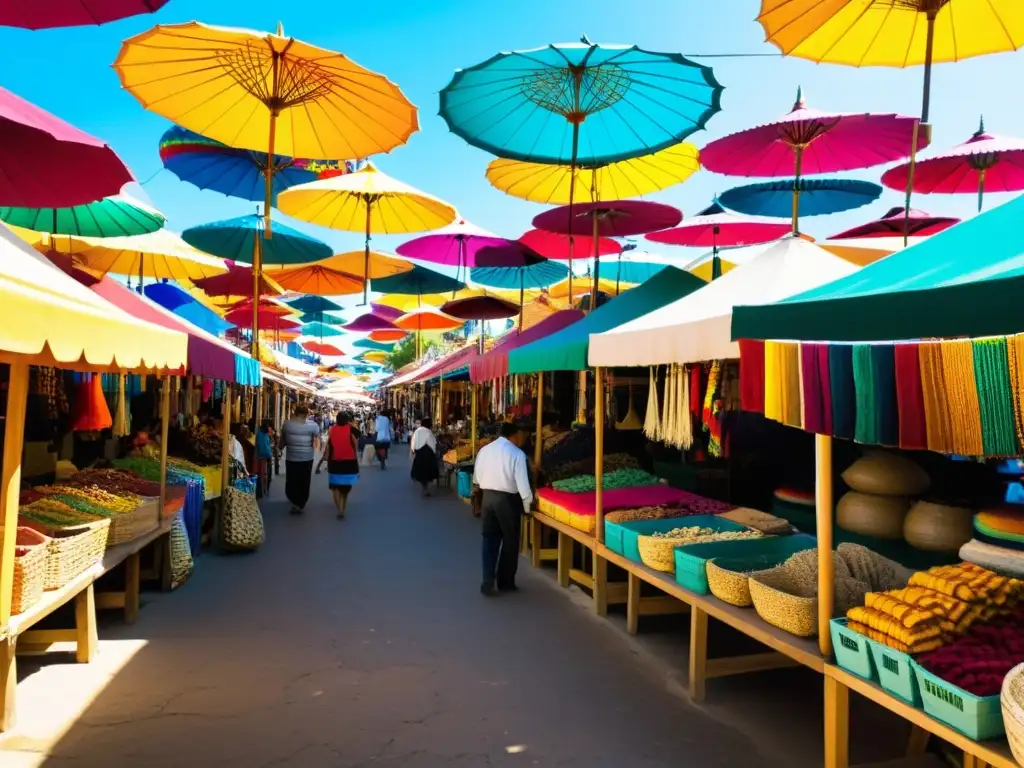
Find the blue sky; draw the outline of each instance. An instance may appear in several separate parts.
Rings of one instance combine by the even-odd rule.
[[[483,172],[491,157],[451,134],[437,114],[438,95],[456,68],[475,64],[499,51],[576,40],[584,32],[595,42],[636,44],[648,49],[693,54],[772,52],[755,20],[758,0],[731,0],[701,4],[676,0],[636,0],[627,11],[621,2],[591,0],[585,3],[527,0],[497,3],[451,0],[350,4],[246,0],[171,0],[161,12],[97,28],[44,31],[0,30],[0,64],[4,86],[109,142],[129,164],[154,203],[166,213],[173,230],[253,211],[250,203],[200,191],[160,169],[157,143],[168,122],[146,111],[121,88],[111,65],[121,40],[155,24],[194,20],[270,31],[282,20],[286,33],[339,52],[393,79],[420,108],[421,130],[402,148],[374,160],[386,172],[451,202],[472,222],[505,236],[518,237],[544,207],[511,198],[490,187]],[[922,69],[850,68],[772,57],[705,59],[725,88],[721,112],[689,140],[699,145],[786,112],[800,84],[811,106],[829,110],[919,113]],[[1010,53],[935,67],[932,102],[933,146],[942,149],[969,138],[983,112],[989,132],[1024,136],[1024,112],[1016,85],[1024,71],[1024,53]],[[744,181],[702,172],[683,184],[651,197],[693,215],[715,194]],[[804,230],[820,238],[874,217],[902,202],[902,196],[888,190],[878,203],[849,213],[806,220]],[[973,213],[975,197],[917,196],[915,206],[936,213],[964,216]],[[342,251],[362,247],[361,236],[296,224]],[[851,174],[876,182],[884,167]],[[662,253],[692,259],[691,250],[664,248]],[[401,240],[380,238],[375,245],[392,250]],[[992,205],[1007,196],[991,196]]]

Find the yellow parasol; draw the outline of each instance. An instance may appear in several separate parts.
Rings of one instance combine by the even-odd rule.
[[[428,194],[415,189],[381,172],[370,162],[354,173],[322,179],[293,187],[279,194],[278,206],[281,211],[298,219],[334,229],[365,233],[363,275],[366,279],[363,301],[367,301],[370,277],[370,241],[372,234],[405,234],[436,229],[454,222],[458,216],[454,207]]]
[[[227,273],[228,268],[225,262],[191,247],[175,233],[162,229],[152,233],[125,237],[98,238],[74,236],[58,236],[50,238],[49,247],[56,252],[71,255],[75,265],[98,274],[110,273],[138,277],[140,289],[144,278],[189,281]]]
[[[614,280],[600,279],[598,287],[599,291],[612,296],[615,296],[628,289],[634,287],[634,284],[622,283],[621,284]],[[569,299],[573,294],[573,290],[570,279],[566,279],[549,287],[547,291],[552,298],[561,299]],[[580,296],[588,294],[592,291],[592,283],[588,281],[585,288],[582,292],[576,291],[574,296]]]
[[[368,278],[374,279],[386,277],[404,273],[412,270],[414,265],[410,262],[397,256],[371,250],[370,256]],[[364,261],[365,256],[363,251],[352,251],[338,254],[314,264],[355,275],[363,274],[365,266]]]

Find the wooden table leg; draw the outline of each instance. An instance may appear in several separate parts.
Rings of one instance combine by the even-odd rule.
[[[911,732],[907,748],[906,756],[910,758],[920,757],[926,754],[929,741],[931,734],[924,729],[917,726],[913,726]]]
[[[572,566],[573,544],[573,539],[559,530],[558,535],[558,555],[557,566],[558,582],[561,587],[568,587],[570,583],[569,572]]]
[[[691,700],[695,703],[702,703],[705,697],[707,668],[707,650],[708,616],[706,612],[694,605],[691,612],[690,642],[689,653],[689,691]]]
[[[608,605],[608,593],[607,560],[594,553],[592,559],[593,590],[594,608],[597,615],[603,617],[607,615]]]
[[[97,620],[94,585],[91,583],[75,597],[75,615],[77,639],[76,661],[80,663],[89,663],[93,658],[98,648],[98,637]]]
[[[531,563],[534,568],[539,568],[541,564],[542,534],[542,525],[531,516],[530,521],[531,560]]]
[[[135,553],[128,556],[125,561],[125,596],[124,619],[127,624],[133,624],[138,618],[140,603],[140,583],[141,579],[140,554]]]
[[[15,725],[16,717],[16,690],[17,684],[16,651],[17,637],[9,637],[0,642],[0,732],[7,732]]]
[[[824,681],[825,749],[824,768],[849,768],[849,690],[845,685],[826,674]]]
[[[627,612],[626,625],[627,633],[631,635],[637,634],[640,608],[641,592],[641,580],[633,572],[627,572]]]

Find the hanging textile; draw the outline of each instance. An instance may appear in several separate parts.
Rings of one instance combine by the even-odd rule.
[[[919,358],[928,450],[946,454],[954,452],[943,364],[943,357],[940,345],[936,343],[928,343],[919,345]]]
[[[980,407],[974,370],[973,346],[970,341],[945,341],[938,344],[942,352],[943,374],[948,400],[948,407],[953,453],[968,456],[983,456],[984,450],[981,427]]]
[[[900,448],[908,450],[923,450],[928,448],[926,421],[918,344],[895,344],[894,349],[894,361],[898,418],[898,444]]]
[[[827,346],[820,344],[800,344],[800,356],[802,391],[802,412],[804,429],[819,434],[831,435],[831,403],[828,380],[827,355]],[[824,351],[826,364],[824,367],[819,364]]]
[[[709,433],[708,451],[711,456],[720,457],[722,452],[721,436],[721,416],[720,403],[716,396],[720,380],[721,372],[720,362],[716,360],[712,362],[708,378],[708,383],[702,410],[703,429]]]
[[[798,345],[792,343],[772,342],[765,342],[765,416],[789,426],[800,427],[801,415]]]
[[[856,412],[856,396],[853,376],[852,345],[829,345],[828,350],[829,378],[832,406],[833,436],[853,440],[855,430]]]
[[[744,339],[739,341],[740,359],[740,397],[742,410],[764,413],[765,401],[765,357],[764,342]]]
[[[893,349],[892,345],[854,345],[852,357],[856,407],[854,441],[872,445],[884,445],[895,446],[898,442],[898,418],[896,410],[896,394]]]
[[[663,400],[663,408],[661,428],[661,439],[668,445],[676,445],[676,378],[679,373],[678,367],[674,364],[667,366],[665,381],[665,392]]]
[[[1006,339],[974,340],[972,346],[974,369],[980,408],[980,413],[984,454],[990,456],[1011,456],[1019,453],[1014,425],[1014,415],[1011,391]]]
[[[1024,446],[1024,333],[1007,338],[1007,351],[1011,396],[1014,412],[1015,432],[1018,445]]]
[[[130,432],[130,427],[127,412],[124,381],[125,377],[124,374],[116,374],[119,382],[116,398],[115,414],[112,426],[112,437],[117,438],[126,437]]]
[[[677,426],[678,440],[675,446],[688,451],[694,444],[693,421],[691,405],[693,394],[690,388],[692,377],[687,375],[686,369],[680,366],[676,382],[676,398],[679,405],[677,411],[679,420]]]
[[[658,400],[656,367],[652,366],[649,370],[649,394],[644,426],[643,430],[645,435],[649,440],[656,441],[661,440],[660,429],[660,408]]]
[[[70,426],[71,431],[98,431],[112,427],[113,421],[102,388],[101,378],[96,375],[90,375],[75,386],[73,413],[71,417]]]
[[[695,365],[690,368],[689,395],[689,400],[690,404],[689,411],[693,420],[699,420],[701,417],[701,411],[703,399],[703,390],[702,386],[704,383],[702,377],[703,369],[701,365]]]

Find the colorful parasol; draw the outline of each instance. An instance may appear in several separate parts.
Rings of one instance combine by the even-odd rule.
[[[278,224],[275,235],[270,241],[263,237],[265,222],[264,216],[249,214],[231,219],[213,222],[189,228],[183,231],[182,236],[184,240],[197,249],[228,260],[256,264],[258,258],[262,264],[279,266],[306,263],[321,260],[331,255],[332,249],[327,244],[282,224]],[[259,257],[255,254],[259,247]]]
[[[461,327],[465,321],[451,317],[432,308],[428,307],[402,315],[394,321],[394,325],[404,331],[412,332],[435,331],[449,331]]]
[[[286,301],[293,310],[299,312],[318,312],[337,311],[343,308],[339,305],[319,295],[308,295]]]
[[[623,247],[613,239],[601,237],[597,241],[597,248],[595,253],[594,242],[592,238],[582,238],[575,240],[571,235],[559,234],[538,229],[534,229],[527,232],[519,238],[520,241],[541,255],[549,259],[563,261],[570,261],[574,259],[587,259],[620,253]]]
[[[510,318],[516,316],[520,311],[519,306],[511,302],[487,295],[457,299],[448,302],[441,307],[441,311],[453,317],[466,321],[485,321]]]
[[[333,345],[315,341],[305,341],[301,346],[307,351],[318,355],[331,357],[334,356],[343,356],[344,351]]]
[[[882,186],[865,181],[829,179],[788,179],[736,187],[721,194],[718,199],[726,207],[744,214],[780,217],[792,212],[795,223],[801,216],[812,216],[830,214],[853,209],[866,205],[878,199],[882,192]],[[793,209],[795,203],[799,208]]]
[[[299,316],[298,321],[303,324],[314,323],[322,323],[326,325],[330,325],[339,326],[345,323],[344,319],[324,312],[306,312]]]
[[[310,323],[302,326],[302,335],[307,336],[311,336],[320,338],[342,336],[345,332],[337,328],[321,323]]]
[[[359,359],[365,360],[369,362],[380,363],[385,363],[389,360],[390,356],[388,352],[380,351],[368,351],[360,355]]]
[[[383,329],[370,332],[368,338],[370,341],[383,343],[388,341],[391,345],[405,337],[406,332],[399,329]]]
[[[50,207],[62,208],[90,203],[119,193],[124,185],[135,180],[132,174],[109,146],[5,89],[0,88],[0,205],[35,208]]]
[[[258,313],[258,328],[264,332],[273,332],[285,330],[298,330],[301,324],[269,308],[260,307]],[[252,307],[232,310],[225,315],[224,319],[237,326],[246,328],[254,326]]]
[[[131,236],[151,233],[162,228],[166,221],[163,214],[125,194],[121,194],[90,203],[66,208],[42,208],[0,207],[0,220],[9,225],[55,235],[74,235],[91,237]]]
[[[792,232],[798,232],[799,183],[804,176],[866,168],[910,156],[913,138],[916,134],[917,119],[893,114],[845,113],[829,113],[807,107],[799,89],[797,99],[790,113],[769,123],[732,134],[709,144],[701,152],[702,165],[715,172],[735,176],[772,177],[795,175],[795,181],[791,189],[791,203]]]
[[[686,219],[677,227],[647,234],[646,239],[655,242],[680,246],[712,248],[712,280],[722,275],[721,261],[718,252],[720,247],[737,247],[763,243],[780,238],[791,231],[791,224],[773,219],[746,217],[727,211],[716,201],[690,219]]]
[[[370,255],[368,276],[371,280],[403,273],[411,270],[415,266],[406,260],[386,253],[371,251]],[[340,253],[318,262],[318,266],[326,267],[355,276],[363,276],[365,269],[365,256],[363,250]]]
[[[295,313],[289,306],[264,297],[259,300],[259,306],[261,313],[266,312],[282,317],[286,317]],[[229,302],[226,307],[227,312],[238,310],[252,310],[253,304],[252,299],[247,297],[236,301]]]
[[[365,233],[363,275],[366,279],[363,302],[367,302],[370,278],[370,242],[372,234],[403,234],[425,231],[442,227],[455,221],[457,214],[453,207],[435,197],[419,191],[381,172],[371,163],[353,174],[328,178],[291,188],[279,195],[278,206],[283,212],[302,220],[330,228]]]
[[[220,274],[213,277],[191,280],[195,285],[208,296],[217,297],[251,297],[253,293],[254,272],[251,267],[230,263],[225,274]],[[260,277],[258,295],[263,296],[281,294],[281,289],[265,275]]]
[[[392,330],[396,328],[395,324],[389,320],[383,318],[376,315],[371,312],[361,315],[343,326],[347,330],[353,332],[367,332],[383,330]]]
[[[64,0],[42,0],[35,2],[17,2],[5,3],[0,9],[0,26],[16,27],[33,30],[94,25],[99,25],[136,15],[153,13],[162,7],[168,0],[75,0],[71,3]]]
[[[375,290],[385,294],[398,294],[408,296],[423,296],[428,294],[449,293],[465,288],[465,283],[417,264],[411,271],[378,280],[375,284]]]
[[[913,209],[908,212],[902,207],[894,207],[880,218],[833,235],[830,240],[890,238],[894,236],[926,237],[942,231],[959,222],[960,218],[936,216],[920,210]],[[906,184],[897,187],[902,190]],[[883,184],[886,179],[883,174]]]
[[[286,290],[324,296],[340,296],[360,293],[364,287],[364,281],[362,277],[322,266],[323,262],[279,269],[267,269],[265,274]],[[274,242],[279,238],[275,235]]]
[[[376,302],[371,304],[371,311],[378,316],[394,321],[404,313],[403,310],[392,307],[385,304],[377,303]]]
[[[380,342],[368,339],[359,339],[353,343],[353,347],[371,350],[372,351],[389,351],[395,347],[393,343]]]
[[[1024,190],[1024,140],[987,134],[982,120],[978,130],[970,139],[948,151],[924,160],[916,161],[912,191],[924,194],[977,194],[978,211],[982,211],[984,192],[1012,192]],[[883,186],[899,190],[906,190],[910,176],[910,163],[890,168],[882,177]]]

